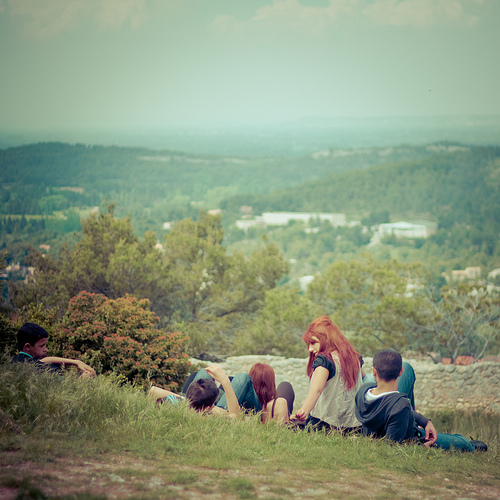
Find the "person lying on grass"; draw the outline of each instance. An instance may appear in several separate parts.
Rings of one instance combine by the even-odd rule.
[[[385,349],[374,354],[372,370],[376,382],[368,382],[362,385],[356,395],[356,416],[362,425],[362,435],[384,438],[392,442],[415,441],[427,447],[433,446],[447,450],[454,449],[461,451],[486,451],[487,445],[481,441],[471,441],[458,434],[438,434],[432,422],[427,418],[413,410],[410,400],[398,391],[398,380],[403,371],[402,358],[398,352],[392,349]]]
[[[187,389],[185,397],[189,402],[190,406],[197,411],[207,413],[211,413],[217,415],[228,415],[231,417],[235,417],[241,412],[239,399],[236,393],[237,391],[243,401],[248,391],[248,379],[251,386],[252,382],[249,376],[241,377],[235,376],[231,382],[222,367],[216,364],[212,364],[199,372]],[[170,391],[154,386],[149,390],[149,395],[154,398],[159,402],[170,402],[175,404],[184,398]],[[224,393],[223,397],[219,398],[219,390],[215,382],[220,383]]]
[[[12,363],[30,363],[41,369],[48,369],[54,372],[60,372],[62,367],[67,366],[75,366],[78,370],[82,378],[94,377],[96,374],[94,369],[85,363],[79,360],[51,356],[47,356],[47,349],[48,333],[44,328],[37,324],[33,323],[26,323],[17,331],[17,337],[18,347],[20,352],[12,359]]]

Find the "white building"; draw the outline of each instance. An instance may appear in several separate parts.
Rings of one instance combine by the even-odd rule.
[[[316,219],[320,221],[327,221],[335,227],[346,225],[346,216],[342,213],[322,213],[300,212],[266,212],[262,214],[261,219],[266,225],[287,225],[292,220],[307,223],[312,219]]]
[[[393,235],[399,238],[425,238],[429,236],[428,228],[422,224],[414,224],[406,222],[400,221],[402,222],[380,224],[378,228],[378,233],[381,238]]]
[[[339,213],[323,213],[301,212],[267,212],[262,214],[262,216],[251,219],[241,219],[236,221],[236,226],[246,232],[250,227],[259,226],[263,227],[268,226],[280,226],[287,225],[291,220],[303,222],[307,225],[311,220],[328,221],[333,227],[346,226],[346,218],[345,214]]]
[[[247,232],[248,228],[256,226],[260,226],[264,227],[266,225],[259,219],[241,219],[236,221],[236,227]]]

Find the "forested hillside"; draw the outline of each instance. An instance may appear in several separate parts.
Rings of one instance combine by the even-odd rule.
[[[52,253],[57,251],[72,232],[81,230],[80,218],[88,215],[92,207],[101,205],[106,198],[115,203],[117,216],[130,215],[136,232],[142,235],[147,229],[161,233],[163,222],[178,221],[186,217],[197,217],[200,209],[217,209],[223,199],[248,193],[264,193],[313,179],[320,179],[329,173],[355,169],[363,169],[382,162],[425,157],[431,153],[426,147],[375,148],[356,150],[327,150],[300,158],[202,156],[170,151],[156,151],[140,148],[89,146],[80,144],[43,143],[0,150],[0,249],[10,248],[6,262],[22,262],[28,245],[49,244]]]
[[[190,354],[270,353],[297,356],[305,355],[301,335],[314,316],[330,314],[367,354],[382,345],[438,351],[453,356],[470,353],[476,357],[497,348],[498,299],[481,292],[471,304],[470,288],[449,292],[440,273],[477,265],[484,274],[500,266],[500,208],[500,148],[458,146],[449,144],[354,151],[327,150],[297,159],[213,157],[138,149],[59,144],[52,143],[1,150],[1,247],[7,252],[3,264],[21,263],[20,268],[10,267],[3,308],[11,318],[34,320],[54,329],[66,321],[76,303],[85,310],[87,301],[116,309],[133,323],[135,306],[154,311],[163,330],[183,332]],[[316,221],[278,227],[252,228],[246,233],[234,226],[243,206],[255,216],[266,210],[341,212],[358,225],[338,227]],[[436,233],[425,239],[388,237],[374,243],[376,226],[381,222],[424,219],[438,227]],[[463,327],[454,344],[448,336],[427,335],[440,321],[459,326],[465,309],[474,311],[482,336],[463,339]],[[302,275],[315,275],[306,292],[295,286]],[[221,214],[211,215],[199,210],[221,208]],[[144,299],[136,304],[126,295]]]
[[[314,181],[263,195],[252,195],[226,200],[222,206],[226,211],[226,217],[237,218],[240,205],[250,205],[257,214],[267,211],[295,211],[344,212],[350,220],[357,219],[368,228],[363,231],[361,227],[335,229],[325,224],[314,234],[304,234],[304,227],[295,224],[291,227],[268,229],[266,231],[288,258],[309,262],[309,266],[298,265],[298,274],[312,274],[323,269],[335,260],[356,257],[366,250],[372,234],[368,229],[374,224],[403,220],[410,221],[424,220],[437,223],[437,233],[425,240],[398,241],[393,238],[371,248],[369,252],[380,258],[395,258],[411,261],[420,261],[438,277],[441,272],[472,266],[483,266],[488,271],[500,265],[499,235],[500,231],[500,148],[476,147],[467,148],[434,146],[435,154],[426,158],[376,166],[358,173],[351,171],[332,174],[319,181]],[[249,237],[233,229],[231,233],[234,247],[242,247],[236,242]],[[264,230],[253,230],[248,233],[256,238]]]

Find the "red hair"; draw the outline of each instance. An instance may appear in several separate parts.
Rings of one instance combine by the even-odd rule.
[[[302,337],[302,340],[308,345],[317,341],[311,337],[316,337],[320,344],[320,348],[317,354],[310,352],[307,368],[307,373],[310,378],[313,372],[312,365],[318,354],[323,354],[332,360],[331,353],[336,352],[339,358],[341,370],[340,375],[345,387],[349,390],[355,387],[359,375],[360,367],[360,355],[351,345],[347,339],[340,331],[337,325],[332,322],[328,316],[321,316],[312,322],[308,329]]]
[[[265,409],[267,403],[278,397],[275,382],[275,373],[273,369],[270,365],[262,363],[256,363],[250,368],[249,374],[252,380],[255,391],[263,409]]]

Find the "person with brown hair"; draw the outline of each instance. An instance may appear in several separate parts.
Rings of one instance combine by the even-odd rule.
[[[328,316],[322,316],[313,321],[302,338],[307,345],[309,352],[309,358],[307,368],[307,374],[310,380],[310,388],[305,401],[294,417],[319,429],[329,430],[333,428],[344,430],[352,430],[357,428],[361,425],[355,414],[355,396],[362,383],[361,357],[338,328]]]
[[[289,422],[293,407],[295,395],[292,386],[289,382],[281,382],[277,388],[276,386],[274,369],[269,365],[264,363],[255,363],[250,369],[249,374],[252,380],[254,389],[262,407],[262,414],[261,418],[263,423],[273,419],[283,423]]]

